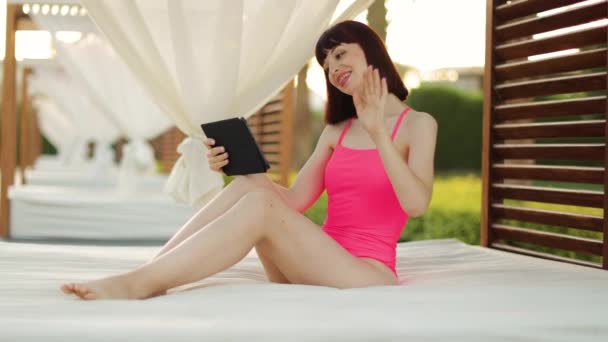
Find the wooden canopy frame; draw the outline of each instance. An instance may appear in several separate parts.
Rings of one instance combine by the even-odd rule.
[[[608,175],[605,168],[608,161],[607,139],[608,135],[606,90],[608,85],[606,68],[608,64],[607,53],[608,32],[606,24],[536,40],[532,35],[608,18],[608,2],[602,2],[541,15],[539,13],[582,2],[582,0],[487,0],[486,58],[484,88],[483,156],[482,167],[483,195],[481,242],[483,246],[544,258],[569,262],[581,265],[608,269],[608,221],[606,215],[608,208]],[[579,229],[603,233],[603,240],[577,237],[520,227],[507,223],[513,221]],[[603,257],[600,264],[534,252],[520,246],[514,247],[512,242],[517,242],[560,249]],[[603,209],[603,215],[585,215],[556,210],[539,210],[517,204],[510,204],[511,200],[571,205]],[[603,185],[603,191],[578,190],[520,185],[515,185],[508,180],[535,180]],[[543,139],[547,138],[571,139],[578,138],[591,139],[592,143],[516,143],[521,139]],[[529,56],[560,51],[568,49],[580,49],[578,53],[538,60],[528,60]],[[568,98],[534,101],[534,98],[597,91],[598,95],[586,93]],[[571,161],[586,161],[592,166],[573,166]],[[531,165],[517,163],[518,158],[536,161]],[[561,164],[543,165],[548,160],[560,160]],[[592,115],[593,119],[579,119],[583,115]],[[523,119],[528,122],[516,122]]]

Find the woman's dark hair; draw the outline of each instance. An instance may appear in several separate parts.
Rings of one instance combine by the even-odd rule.
[[[316,59],[322,67],[328,53],[335,47],[343,43],[357,43],[363,51],[366,58],[367,63],[378,69],[381,77],[386,77],[388,89],[388,92],[397,96],[401,101],[405,101],[408,95],[408,91],[403,83],[395,66],[389,56],[385,46],[381,39],[371,28],[364,24],[356,21],[343,21],[331,27],[322,34],[317,43],[315,50]],[[332,85],[329,81],[327,70],[325,74],[327,90],[327,100],[325,112],[325,122],[329,124],[334,124],[356,116],[356,111],[353,103],[352,96],[343,93]]]

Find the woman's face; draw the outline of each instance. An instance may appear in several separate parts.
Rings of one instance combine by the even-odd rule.
[[[357,43],[343,43],[334,47],[328,54],[324,62],[324,69],[326,70],[329,81],[332,85],[345,94],[352,95],[354,90],[358,87],[362,80],[362,77],[367,67],[366,59],[363,51]]]

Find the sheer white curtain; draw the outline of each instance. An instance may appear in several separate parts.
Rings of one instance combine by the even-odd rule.
[[[120,134],[117,124],[111,121],[106,114],[91,102],[86,92],[63,72],[54,68],[39,67],[34,69],[33,74],[29,76],[30,94],[41,94],[46,95],[54,100],[70,117],[75,126],[78,127],[75,146],[70,157],[71,163],[81,164],[86,162],[85,153],[88,141],[93,141],[97,144],[93,162],[100,173],[103,169],[111,166],[114,159],[109,145],[118,138]]]
[[[32,100],[33,107],[36,109],[38,120],[41,132],[57,150],[57,158],[61,164],[67,164],[70,153],[69,152],[75,143],[78,129],[69,115],[64,111],[52,100],[45,96],[35,96]]]
[[[213,196],[223,185],[221,176],[208,169],[200,124],[211,121],[236,116],[248,117],[267,101],[291,79],[313,54],[316,40],[332,19],[339,0],[316,1],[304,0],[126,0],[122,1],[102,0],[82,0],[93,20],[154,98],[188,137],[178,148],[181,155],[170,175],[166,188],[176,199],[200,206]],[[341,19],[354,16],[367,7],[373,0],[353,1]]]
[[[123,156],[121,164],[121,187],[135,183],[135,178],[145,173],[154,173],[156,168],[153,148],[146,142],[172,127],[173,123],[144,89],[121,58],[117,55],[109,44],[96,33],[89,33],[77,42],[67,43],[58,40],[54,42],[57,52],[56,59],[68,74],[89,90],[92,100],[115,118],[122,130],[130,140],[123,148]],[[43,15],[33,15],[33,19],[39,27],[47,31],[56,32],[61,30],[64,24],[53,16]]]
[[[89,34],[77,43],[70,44],[58,42],[56,44],[58,59],[68,73],[76,78],[89,89],[95,101],[116,119],[130,141],[124,146],[119,185],[121,189],[132,192],[139,176],[156,173],[156,166],[153,149],[147,141],[157,136],[171,127],[173,123],[169,116],[163,113],[158,105],[144,89],[120,57],[116,55],[111,47],[97,35]]]

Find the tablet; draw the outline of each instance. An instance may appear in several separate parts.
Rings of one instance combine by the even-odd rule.
[[[216,146],[223,146],[228,154],[228,163],[221,169],[225,174],[230,176],[235,175],[242,175],[258,173],[265,173],[270,167],[254,138],[244,118],[238,117],[206,123],[201,125],[203,131],[208,138],[214,139]]]

